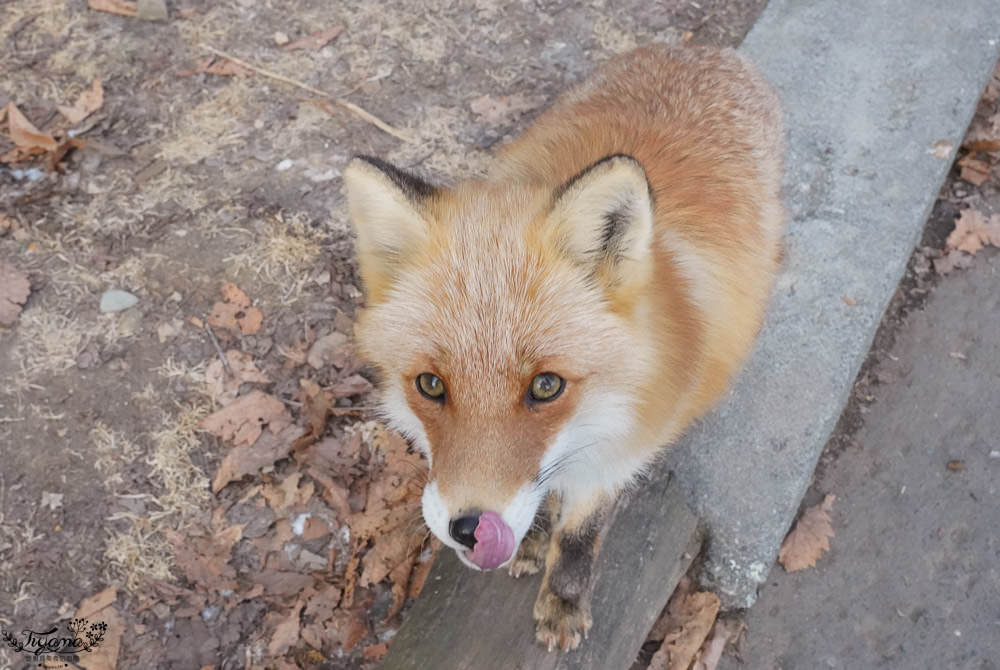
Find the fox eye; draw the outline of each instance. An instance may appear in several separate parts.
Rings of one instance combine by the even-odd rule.
[[[416,379],[416,385],[421,394],[428,398],[437,402],[444,402],[445,389],[443,381],[437,376],[431,373],[420,373]]]
[[[565,386],[565,381],[559,376],[554,373],[541,373],[533,378],[529,389],[528,396],[531,401],[540,402],[548,402],[557,398],[561,393]]]

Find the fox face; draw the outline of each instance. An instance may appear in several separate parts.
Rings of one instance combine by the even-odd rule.
[[[628,156],[613,156],[598,162],[555,189],[540,184],[471,182],[452,189],[436,188],[375,158],[356,158],[344,173],[367,301],[355,327],[360,352],[380,369],[383,415],[428,457],[432,473],[423,495],[423,511],[428,527],[470,567],[489,570],[510,563],[548,493],[573,502],[623,484],[640,468],[645,456],[628,452],[628,438],[643,391],[640,381],[652,352],[634,318],[650,282],[653,199],[642,167]]]

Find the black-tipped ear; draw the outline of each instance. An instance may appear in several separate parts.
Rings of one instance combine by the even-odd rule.
[[[420,200],[432,196],[436,191],[436,187],[419,177],[403,170],[379,158],[365,155],[357,155],[352,162],[357,161],[363,161],[382,172],[387,177],[401,190],[409,197],[415,200]]]
[[[436,192],[436,188],[425,181],[377,158],[358,156],[351,161],[345,170],[344,177],[350,217],[357,233],[357,247],[362,278],[370,298],[377,300],[396,275],[402,261],[421,247],[430,234],[427,204]]]
[[[646,266],[652,243],[653,207],[651,191],[644,169],[634,158],[626,155],[614,155],[603,159],[585,169],[556,191],[549,219],[570,256],[581,263],[591,265],[596,273],[603,268],[612,272],[612,280],[618,282],[627,281],[632,273]]]

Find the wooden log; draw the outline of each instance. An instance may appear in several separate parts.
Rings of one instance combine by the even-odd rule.
[[[645,483],[630,499],[620,501],[612,517],[595,570],[595,587],[592,605],[594,624],[588,637],[577,650],[564,654],[550,653],[535,641],[532,610],[539,584],[539,576],[512,579],[503,571],[481,574],[462,566],[450,548],[441,551],[425,586],[391,645],[382,667],[386,670],[613,670],[629,668],[661,610],[702,545],[697,521],[685,503],[680,489],[668,474]]]

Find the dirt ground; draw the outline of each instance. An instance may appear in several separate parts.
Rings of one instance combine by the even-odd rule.
[[[433,554],[408,485],[419,482],[420,466],[372,422],[369,373],[352,354],[349,342],[355,311],[362,301],[341,194],[341,169],[353,153],[373,153],[438,181],[479,172],[493,148],[524,127],[559,92],[613,54],[650,41],[739,44],[765,0],[571,3],[561,1],[408,3],[232,0],[169,2],[169,20],[152,22],[95,11],[83,0],[15,0],[0,10],[0,108],[12,103],[41,131],[87,141],[50,172],[43,158],[0,165],[0,260],[28,277],[31,293],[19,318],[0,335],[0,628],[55,626],[73,617],[84,600],[99,593],[108,599],[86,611],[117,623],[104,648],[120,644],[120,653],[81,664],[93,668],[355,668],[376,663],[406,613],[401,599],[417,592]],[[207,416],[255,393],[279,400],[254,448],[265,453],[229,482],[218,480],[241,437],[218,438],[201,423]],[[71,103],[99,78],[104,104],[73,127],[57,109]],[[406,134],[409,142],[390,135],[333,101],[339,97],[359,106]],[[139,298],[131,308],[102,314],[101,297],[114,288]],[[344,29],[320,48],[283,49],[300,38],[338,26]],[[313,430],[316,393],[335,405],[324,431]],[[34,667],[32,658],[0,648],[0,668]],[[383,548],[402,544],[406,562],[376,568]],[[257,67],[247,72],[212,54],[212,46]],[[224,281],[238,286],[249,299],[225,288],[235,308],[222,306]],[[314,443],[290,452],[292,442],[305,432]],[[262,69],[311,87],[313,91],[261,74]],[[0,134],[0,155],[14,146]],[[242,322],[256,309],[260,324]]]

